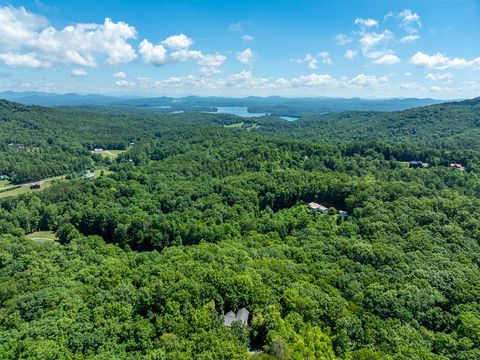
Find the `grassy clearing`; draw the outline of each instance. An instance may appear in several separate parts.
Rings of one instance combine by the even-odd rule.
[[[40,189],[31,189],[30,186],[31,183],[20,184],[17,186],[9,190],[5,191],[1,191],[1,187],[0,190],[0,199],[12,196],[16,196],[21,195],[27,193],[31,191],[41,191],[51,186],[53,181],[57,180],[61,180],[65,178],[65,176],[55,176],[57,177],[53,177],[41,180],[42,181],[42,185]]]
[[[106,149],[101,152],[96,152],[92,151],[92,154],[96,154],[101,156],[104,157],[110,158],[114,158],[118,157],[118,155],[122,154],[128,151],[128,149],[122,150],[110,150]]]
[[[240,123],[236,123],[228,125],[224,125],[224,127],[229,128],[242,128],[244,126],[244,122],[238,122]]]
[[[11,185],[9,181],[10,180],[0,180],[0,189]]]
[[[30,239],[38,243],[41,243],[58,240],[54,232],[50,231],[39,231],[26,235],[26,238]]]
[[[96,176],[97,178],[101,176],[103,170],[103,175],[105,176],[113,173],[112,171],[105,168],[94,169],[95,178]]]

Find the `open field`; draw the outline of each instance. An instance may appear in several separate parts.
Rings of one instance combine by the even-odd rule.
[[[7,183],[6,186],[0,187],[0,199],[12,196],[16,196],[24,194],[31,191],[40,191],[50,187],[52,182],[56,180],[61,180],[65,178],[65,175],[63,175],[40,180],[42,181],[42,185],[40,189],[31,189],[30,186],[36,182],[31,182],[20,184],[14,185],[10,183]]]
[[[104,151],[98,152],[92,151],[92,154],[96,154],[101,156],[104,157],[110,158],[114,158],[118,157],[118,155],[122,154],[128,151],[128,149],[122,150],[111,150],[105,149]]]
[[[224,127],[229,128],[242,128],[244,124],[244,122],[238,122],[240,123],[236,123],[228,125],[224,125]]]
[[[54,232],[50,231],[39,231],[26,235],[27,238],[32,240],[38,243],[42,243],[50,241],[54,241],[58,239],[57,238]]]

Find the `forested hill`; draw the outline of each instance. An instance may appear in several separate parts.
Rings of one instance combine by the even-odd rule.
[[[297,139],[316,141],[324,141],[337,144],[354,141],[370,141],[433,147],[443,149],[480,149],[480,114],[479,99],[477,99],[454,103],[448,103],[395,112],[346,112],[306,117],[298,121],[283,125],[286,129],[285,137]],[[263,128],[264,131],[273,133],[277,132],[276,127]]]
[[[0,176],[0,207],[0,358],[8,360],[136,359],[367,360],[461,360],[480,359],[480,154],[473,137],[477,130],[478,107],[467,104],[439,105],[388,114],[352,112],[310,118],[293,123],[271,116],[249,120],[230,115],[189,113],[158,116],[147,112],[51,109],[0,101]],[[23,187],[24,193],[15,192],[18,182],[56,175],[64,175],[37,188]],[[250,313],[245,322],[235,321],[227,327],[223,315],[246,308]],[[313,201],[326,207],[320,212],[306,206]]]

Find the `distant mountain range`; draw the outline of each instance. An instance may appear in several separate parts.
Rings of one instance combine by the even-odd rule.
[[[265,112],[273,115],[302,116],[313,114],[344,111],[396,111],[445,102],[443,100],[408,98],[379,99],[343,98],[285,98],[276,96],[264,97],[229,98],[223,97],[203,97],[191,96],[179,98],[165,97],[144,98],[131,96],[112,96],[93,94],[80,95],[75,93],[61,94],[38,92],[8,92],[0,92],[0,98],[25,104],[31,104],[54,107],[61,106],[104,106],[138,108],[153,108],[161,112],[182,111],[200,111],[211,110],[215,111],[217,107],[236,106],[247,107],[250,112]]]

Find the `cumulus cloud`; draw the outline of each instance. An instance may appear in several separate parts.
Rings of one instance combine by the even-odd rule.
[[[350,49],[346,50],[346,51],[344,55],[345,58],[350,60],[355,58],[357,55],[357,51]]]
[[[404,83],[400,84],[400,88],[402,89],[409,90],[424,90],[426,89],[417,82],[406,82],[408,83]]]
[[[247,42],[255,40],[254,39],[254,37],[253,36],[248,34],[244,34],[242,37],[242,40]]]
[[[361,73],[356,76],[349,81],[349,84],[356,86],[366,87],[373,88],[380,88],[388,84],[389,80],[388,76],[381,76],[381,77],[374,75],[368,75]]]
[[[0,61],[2,61],[7,65],[13,67],[19,67],[42,68],[46,68],[51,67],[52,63],[48,61],[44,61],[39,59],[37,53],[30,53],[22,54],[14,53],[8,52],[10,53],[0,53]]]
[[[88,74],[84,69],[80,69],[80,68],[78,69],[73,69],[70,74],[73,77],[84,77],[88,75]]]
[[[339,34],[337,34],[335,38],[335,42],[339,45],[345,45],[351,42],[352,42],[353,39],[345,34],[341,33]]]
[[[221,73],[220,67],[224,62],[226,60],[226,56],[219,54],[211,54],[202,56],[198,62],[198,64],[202,65],[201,69],[200,67],[200,72],[205,75],[212,75]]]
[[[223,55],[219,54],[204,54],[198,50],[192,50],[189,48],[193,43],[192,39],[183,34],[170,36],[159,44],[153,44],[145,38],[139,45],[139,52],[142,56],[144,62],[156,66],[162,66],[170,63],[183,62],[190,60],[196,60],[199,65],[201,65],[200,72],[206,75],[210,75],[217,74],[221,72],[219,68],[227,58]]]
[[[419,67],[427,68],[431,69],[444,70],[452,68],[466,68],[470,67],[475,68],[480,68],[480,57],[471,60],[467,60],[462,58],[450,58],[445,55],[438,52],[432,55],[428,55],[420,51],[413,55],[410,60],[410,64]]]
[[[167,51],[164,46],[160,44],[158,45],[154,45],[149,41],[145,39],[139,44],[139,51],[143,58],[144,62],[152,64],[156,66],[164,65],[170,60],[167,56]]]
[[[378,25],[378,21],[370,18],[366,19],[358,18],[356,18],[354,22],[356,24],[365,27],[377,27]]]
[[[312,70],[318,69],[318,65],[319,61],[316,56],[311,55],[313,54],[307,53],[304,58],[297,59],[293,59],[292,61],[298,64],[307,64],[307,69]],[[319,52],[318,56],[323,64],[330,65],[334,64],[333,63],[328,52]]]
[[[378,51],[377,47],[385,44],[392,40],[394,36],[392,32],[388,30],[385,30],[381,33],[371,32],[363,34],[359,41],[361,46],[363,55],[368,58],[376,59],[391,51],[383,49]]]
[[[173,35],[162,41],[162,45],[163,45],[176,50],[189,48],[193,43],[193,40],[182,33],[178,35]]]
[[[293,61],[298,64],[301,64],[306,63],[307,65],[307,69],[313,70],[317,69],[318,60],[312,55],[309,53],[307,54],[306,54],[304,58],[298,59],[294,59]]]
[[[46,18],[29,12],[23,7],[17,8],[7,6],[0,9],[0,60],[10,66],[21,67],[49,67],[56,63],[62,63],[93,67],[97,66],[97,56],[105,57],[107,62],[112,65],[129,62],[136,58],[135,49],[127,42],[136,37],[136,31],[134,27],[122,22],[114,22],[107,17],[103,24],[84,24],[80,23],[67,26],[62,29],[57,29],[51,26]]]
[[[115,82],[116,86],[121,87],[126,87],[130,85],[131,85],[128,81],[124,80],[119,80]],[[133,83],[132,83],[133,85],[135,84]]]
[[[426,78],[433,81],[437,81],[448,82],[454,78],[454,76],[453,74],[448,72],[449,73],[430,73],[426,75]]]
[[[122,79],[127,77],[127,74],[124,72],[121,71],[116,73],[112,76],[115,78]]]
[[[400,62],[400,58],[397,56],[393,54],[386,54],[372,61],[376,64],[388,65],[392,65],[397,63]]]
[[[331,53],[323,51],[325,52],[321,52],[317,55],[322,59],[322,63],[328,65],[332,65],[333,63],[333,62],[330,57],[330,54]]]
[[[243,64],[249,65],[253,64],[254,60],[255,60],[255,56],[253,52],[250,48],[246,48],[246,49],[236,54],[236,57],[239,62]]]

